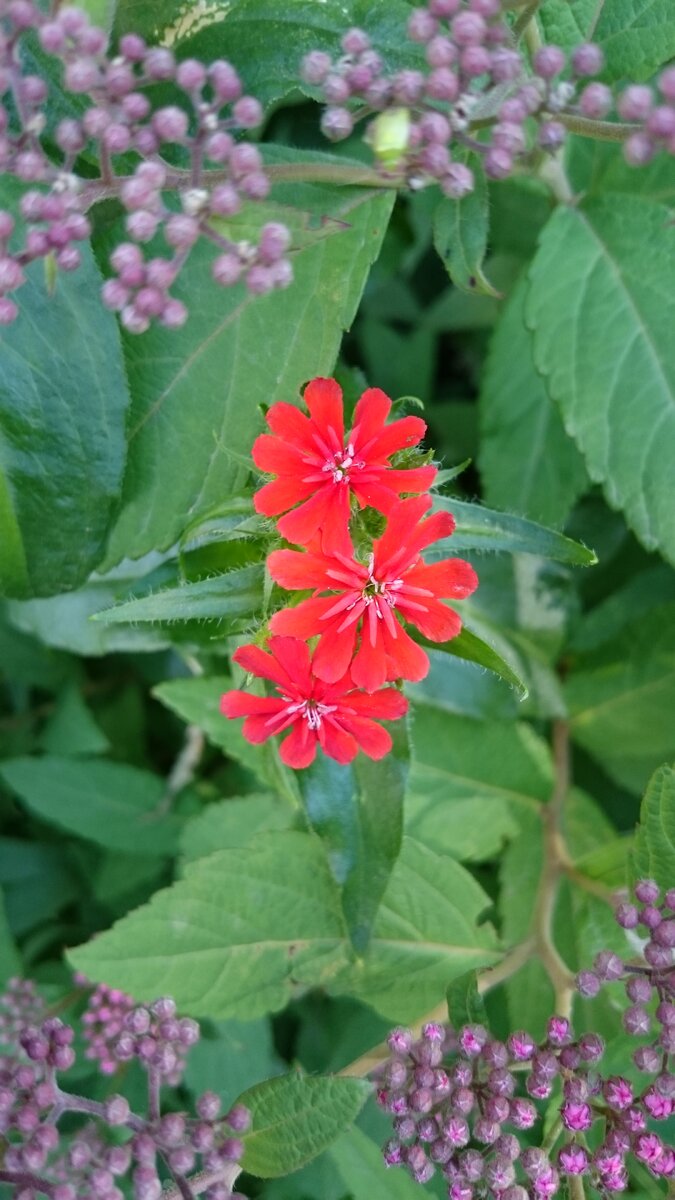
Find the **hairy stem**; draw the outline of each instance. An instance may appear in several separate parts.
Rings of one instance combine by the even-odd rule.
[[[198,1172],[189,1178],[190,1196],[195,1197],[202,1194],[210,1187],[217,1183],[224,1183],[231,1192],[236,1180],[241,1171],[240,1165],[233,1163],[229,1163],[224,1165],[216,1171],[206,1171]],[[180,1200],[185,1195],[179,1189],[177,1184],[168,1184],[162,1191],[161,1200]]]
[[[13,1171],[5,1170],[0,1168],[0,1182],[12,1185],[18,1189],[31,1189],[49,1197],[53,1196],[55,1186],[57,1185],[29,1172],[21,1171]]]
[[[572,133],[597,140],[616,142],[624,141],[641,127],[636,124],[617,122],[609,122],[587,118],[577,113],[563,111],[555,114],[555,119],[566,126]]]
[[[478,979],[478,992],[483,995],[492,988],[502,983],[518,971],[533,956],[535,945],[533,939],[529,939],[511,949],[497,965],[482,972]],[[356,1077],[365,1077],[378,1069],[389,1058],[390,1052],[385,1041],[364,1054],[337,1073],[341,1076]],[[447,1006],[445,1000],[417,1021],[412,1027],[413,1036],[419,1036],[422,1028],[427,1022],[446,1022],[448,1017]]]
[[[546,970],[555,992],[556,1013],[569,1019],[573,998],[574,976],[562,959],[554,944],[552,929],[555,907],[561,878],[564,873],[563,863],[568,856],[560,832],[563,809],[570,785],[569,726],[564,720],[553,721],[553,751],[555,779],[552,795],[542,814],[544,829],[544,863],[535,908],[535,914],[532,933],[536,951]]]

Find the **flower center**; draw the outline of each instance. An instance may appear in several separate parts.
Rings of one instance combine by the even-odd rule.
[[[353,444],[349,443],[345,449],[337,451],[327,458],[322,468],[322,472],[331,473],[334,484],[349,483],[350,468],[361,469],[365,468],[365,462],[355,459],[355,450]]]
[[[393,608],[396,604],[397,597],[396,593],[403,587],[403,580],[399,578],[383,580],[376,579],[373,573],[374,557],[371,553],[368,563],[369,577],[362,591],[362,598],[367,606],[375,604],[380,616],[379,603],[383,602]]]
[[[327,705],[310,698],[306,700],[289,704],[285,711],[285,715],[294,719],[301,718],[305,720],[311,730],[319,732],[324,716],[336,711],[337,705]]]

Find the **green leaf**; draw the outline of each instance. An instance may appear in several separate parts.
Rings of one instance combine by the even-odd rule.
[[[525,316],[534,333],[534,356],[537,369],[546,377],[548,391],[560,406],[565,425],[583,453],[591,479],[602,483],[610,506],[622,508],[630,526],[648,549],[658,548],[668,560],[675,563],[675,507],[672,502],[672,465],[675,454],[675,359],[671,351],[675,309],[670,265],[675,255],[675,230],[667,208],[644,198],[624,195],[595,200],[584,207],[559,207],[546,227],[530,271],[531,284]]]
[[[104,980],[144,1001],[164,992],[173,996],[180,1008],[200,1017],[252,1019],[283,1007],[298,985],[326,986],[345,965],[347,940],[337,890],[325,861],[319,841],[305,834],[277,832],[261,836],[250,846],[221,851],[188,865],[182,880],[156,894],[148,904],[136,910],[92,941],[70,952],[70,963],[93,980]]]
[[[475,971],[471,971],[453,981],[447,989],[446,995],[448,1006],[448,1014],[451,1024],[457,1029],[466,1024],[485,1023],[486,1019],[485,1005],[478,991],[477,982],[477,975]]]
[[[76,684],[71,683],[60,693],[55,710],[40,735],[40,748],[48,753],[66,755],[70,757],[84,755],[105,753],[110,747],[107,739],[96,722],[90,710],[84,701],[81,690]]]
[[[568,678],[565,690],[571,718],[571,731],[575,742],[591,753],[614,780],[633,791],[640,793],[658,764],[675,756],[675,727],[672,716],[675,705],[675,604],[671,603],[656,608],[648,614],[624,627],[618,636],[584,657]]]
[[[528,694],[527,686],[517,673],[505,660],[496,649],[464,624],[462,630],[456,637],[445,643],[437,643],[418,635],[415,639],[427,649],[448,654],[487,669],[495,674],[516,691],[519,699],[525,699]]]
[[[371,935],[373,921],[401,847],[403,820],[403,801],[408,770],[407,738],[402,730],[391,727],[395,740],[394,751],[377,763],[360,755],[352,765],[341,765],[323,755],[318,756],[313,765],[301,774],[299,784],[305,809],[311,826],[322,840],[333,875],[341,891],[344,914],[355,950],[361,955],[366,949]]]
[[[254,565],[232,570],[225,574],[163,590],[135,599],[128,600],[94,615],[93,619],[105,624],[182,621],[210,619],[227,620],[228,625],[243,617],[252,619],[262,606],[264,569],[262,565]]]
[[[186,300],[192,314],[183,329],[170,331],[157,326],[140,337],[127,337],[125,347],[132,401],[128,461],[121,512],[110,543],[108,564],[172,545],[184,531],[188,514],[192,524],[221,500],[240,492],[247,473],[236,457],[250,454],[252,440],[262,427],[260,406],[276,399],[297,401],[301,385],[313,376],[331,374],[344,329],[351,324],[373,259],[377,256],[393,202],[392,194],[352,188],[337,189],[298,184],[278,190],[281,220],[287,220],[286,202],[328,220],[328,234],[318,220],[316,235],[293,254],[294,282],[286,292],[261,298],[248,296],[243,285],[223,290],[210,279],[212,249],[202,241],[194,248],[175,292]],[[312,156],[293,152],[293,161],[312,161]]]
[[[439,541],[425,556],[432,561],[465,550],[477,550],[495,552],[524,552],[576,566],[593,566],[597,560],[594,552],[582,544],[533,522],[472,503],[451,498],[434,496],[434,508],[453,513],[457,526],[451,538]]]
[[[156,811],[164,795],[165,785],[158,776],[125,764],[95,761],[85,761],[51,755],[41,757],[9,759],[0,764],[0,778],[17,794],[32,813],[51,824],[102,846],[139,854],[168,855],[175,851],[182,821],[171,815],[159,815]]]
[[[528,725],[518,723],[484,722],[453,715],[427,704],[414,704],[412,727],[412,766],[406,802],[406,832],[429,847],[458,859],[480,861],[494,857],[503,847],[504,842],[518,835],[524,821],[539,811],[540,804],[550,796],[553,784],[549,749]]]
[[[406,1170],[392,1170],[385,1176],[387,1182],[383,1184],[384,1165],[381,1147],[355,1126],[342,1136],[328,1153],[334,1170],[343,1181],[351,1200],[381,1200],[385,1194],[388,1200],[418,1200],[418,1186]]]
[[[606,56],[606,76],[609,80],[648,79],[659,66],[669,61],[675,54],[675,17],[670,0],[547,0],[540,11],[546,41],[557,43],[569,49],[583,41],[591,40],[601,46]]]
[[[490,900],[469,873],[450,857],[441,856],[409,838],[404,838],[402,851],[397,861],[376,918],[368,954],[346,978],[337,980],[337,988],[355,995],[383,1015],[395,1021],[413,1021],[443,1001],[448,983],[468,970],[493,963],[498,957],[491,925],[478,923]]]
[[[186,1086],[198,1095],[207,1090],[213,1091],[221,1097],[224,1112],[233,1105],[242,1091],[259,1081],[280,1073],[284,1068],[274,1049],[271,1024],[267,1017],[254,1021],[240,1021],[234,1020],[206,1024],[199,1042],[190,1049],[184,1079]]]
[[[81,884],[65,855],[64,850],[44,843],[13,838],[0,838],[0,883],[4,890],[6,914],[14,937],[20,937],[46,921],[50,921],[67,906],[80,898]]]
[[[675,602],[675,573],[663,562],[636,573],[583,616],[574,630],[570,645],[573,651],[583,651],[593,650],[605,642],[614,639],[626,625],[646,615],[654,608],[668,602]]]
[[[522,275],[504,309],[491,341],[480,394],[481,437],[479,463],[487,503],[500,508],[514,510],[542,523],[563,526],[574,503],[588,483],[583,460],[571,439],[566,435],[559,412],[549,397],[532,361],[532,338],[525,328],[524,309],[528,281]]]
[[[241,75],[246,89],[267,105],[302,87],[299,75],[300,60],[308,51],[319,48],[333,55],[339,52],[339,39],[349,27],[355,25],[367,29],[376,50],[384,55],[389,69],[418,64],[415,48],[402,36],[409,9],[401,0],[325,0],[318,6],[314,0],[296,0],[290,5],[280,5],[273,0],[223,0],[208,6],[186,6],[183,0],[163,0],[162,6],[146,4],[143,0],[118,0],[116,32],[138,31],[153,41],[179,45],[181,56],[197,57],[207,62],[222,56],[234,64]]]
[[[210,741],[246,767],[266,785],[286,798],[291,805],[298,807],[299,797],[295,773],[281,763],[275,744],[271,739],[261,745],[253,745],[243,737],[240,722],[226,719],[220,711],[220,696],[235,685],[230,676],[202,676],[204,677],[170,680],[155,687],[152,694],[186,721],[202,729]]]
[[[238,1098],[252,1113],[252,1129],[242,1137],[245,1148],[242,1164],[244,1170],[261,1178],[274,1178],[297,1170],[330,1146],[359,1113],[373,1087],[367,1080],[327,1076],[304,1076],[298,1073],[293,1073],[255,1085]]]
[[[640,821],[636,830],[634,848],[630,864],[633,883],[642,878],[654,879],[666,890],[674,887],[675,875],[675,766],[663,765],[656,770],[649,782],[640,810]]]
[[[13,938],[7,919],[3,894],[0,887],[0,984],[4,984],[7,980],[13,976],[22,974],[22,967],[21,958]]]
[[[442,198],[436,207],[433,220],[433,237],[434,245],[453,283],[461,290],[500,298],[500,294],[485,276],[483,266],[486,253],[489,228],[489,211],[486,179],[480,160],[476,155],[467,155],[467,163],[474,174],[475,188],[461,200]]]
[[[278,796],[262,793],[252,793],[241,797],[232,797],[208,805],[203,812],[186,823],[181,839],[181,850],[185,861],[189,862],[206,856],[214,852],[248,844],[256,834],[270,830],[289,829],[293,816],[293,810]]]
[[[109,524],[120,493],[125,459],[125,413],[128,397],[117,325],[114,316],[102,307],[97,298],[101,280],[89,248],[81,244],[83,263],[76,275],[59,273],[54,296],[47,295],[41,261],[26,268],[27,282],[20,292],[20,317],[11,327],[0,330],[0,354],[4,363],[0,379],[0,539],[0,591],[8,596],[46,596],[79,586],[102,558]],[[0,201],[13,209],[14,188],[9,195],[5,175]]]

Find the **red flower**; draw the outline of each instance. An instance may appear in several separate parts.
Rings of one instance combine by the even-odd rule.
[[[313,659],[313,671],[329,684],[338,679],[350,668],[354,683],[372,693],[387,681],[402,677],[416,682],[428,674],[429,660],[423,649],[408,636],[395,613],[417,628],[426,638],[441,643],[457,635],[462,627],[459,615],[439,598],[463,598],[475,591],[478,581],[472,566],[461,559],[448,559],[427,565],[420,556],[421,549],[452,533],[455,521],[448,513],[437,513],[422,520],[432,503],[428,495],[399,501],[391,511],[385,533],[375,542],[367,566],[355,561],[352,549],[350,555],[283,550],[273,552],[267,561],[271,575],[282,587],[290,590],[315,588],[315,595],[295,607],[277,612],[270,622],[273,633],[306,638],[321,635]],[[352,663],[359,627],[361,631],[360,646]],[[331,596],[319,595],[330,589]]]
[[[278,477],[254,494],[255,511],[271,517],[286,513],[278,523],[279,532],[290,542],[305,546],[321,531],[324,552],[349,552],[348,525],[352,492],[361,508],[369,506],[387,514],[402,493],[417,493],[429,489],[437,473],[432,465],[398,471],[390,466],[389,459],[397,451],[416,445],[425,434],[425,422],[413,415],[385,424],[392,402],[379,388],[366,389],[355,407],[353,428],[345,439],[342,392],[336,380],[317,378],[309,383],[303,394],[310,416],[289,403],[279,402],[270,407],[266,417],[272,433],[257,437],[252,452],[255,463],[262,470]]]
[[[407,709],[407,700],[394,688],[386,688],[372,695],[354,690],[351,678],[346,673],[330,685],[314,676],[310,652],[305,643],[289,637],[271,637],[268,653],[253,645],[240,647],[232,659],[252,674],[273,681],[278,696],[263,697],[240,691],[231,691],[221,697],[221,711],[227,718],[246,717],[243,728],[244,735],[251,743],[261,743],[277,733],[291,730],[280,746],[280,756],[287,765],[296,769],[306,767],[314,760],[317,746],[321,746],[326,754],[341,763],[349,763],[361,748],[372,759],[380,759],[392,749],[392,738],[374,719],[399,719]]]

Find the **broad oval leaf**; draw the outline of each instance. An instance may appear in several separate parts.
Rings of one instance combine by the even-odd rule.
[[[546,41],[556,43],[570,49],[582,42],[591,41],[602,46],[606,59],[606,77],[611,80],[647,80],[660,65],[668,62],[675,54],[675,10],[670,0],[548,0],[541,8],[541,17]]]
[[[545,376],[549,393],[560,406],[565,426],[580,448],[592,479],[602,483],[610,506],[622,509],[631,528],[648,549],[657,549],[675,564],[675,507],[671,490],[675,457],[675,359],[672,350],[675,304],[671,268],[675,257],[675,229],[666,207],[642,197],[624,195],[595,200],[577,208],[560,207],[546,226],[531,268],[526,318],[534,334],[535,367]]]
[[[330,1146],[357,1116],[372,1090],[372,1084],[365,1080],[333,1076],[305,1076],[298,1073],[292,1073],[254,1085],[237,1100],[250,1110],[253,1126],[242,1138],[245,1149],[242,1164],[244,1170],[260,1178],[274,1178],[296,1171]]]
[[[107,565],[175,544],[187,527],[229,496],[239,493],[248,473],[241,460],[249,455],[254,436],[263,428],[260,407],[278,399],[297,401],[301,386],[313,376],[331,374],[344,329],[351,324],[371,263],[380,249],[393,201],[392,193],[352,188],[334,189],[298,184],[277,190],[279,201],[304,211],[313,233],[292,256],[295,279],[287,291],[260,298],[248,295],[243,284],[223,290],[210,279],[213,248],[201,241],[192,252],[176,290],[187,302],[191,315],[182,330],[167,330],[158,325],[140,337],[125,337],[126,362],[132,399],[128,462],[120,514],[111,539]],[[293,153],[293,160],[327,162],[327,156]],[[285,206],[278,213],[280,221],[288,218]]]
[[[636,830],[634,846],[630,864],[633,881],[646,878],[654,879],[666,890],[672,888],[675,877],[675,765],[663,765],[656,770],[649,782],[640,810],[640,822]]]
[[[487,503],[518,512],[546,524],[563,526],[573,504],[588,484],[583,460],[573,441],[566,435],[559,411],[549,396],[532,360],[532,338],[525,325],[524,308],[527,291],[527,279],[521,276],[505,307],[492,337],[480,394],[481,437],[479,463]]]
[[[467,163],[474,175],[475,187],[467,196],[459,200],[442,198],[435,209],[433,221],[433,237],[434,245],[453,283],[462,290],[474,294],[481,294],[499,298],[499,294],[482,271],[487,248],[489,225],[489,210],[486,178],[480,160],[474,155],[468,155]]]
[[[279,832],[261,836],[250,846],[221,851],[187,865],[184,879],[157,893],[148,904],[129,914],[107,931],[69,953],[71,963],[91,979],[120,987],[142,1001],[166,992],[173,996],[180,1009],[200,1017],[252,1019],[282,1007],[300,984],[326,985],[346,964],[347,939],[337,891],[317,839],[301,833]]]
[[[18,296],[20,316],[11,327],[0,329],[0,443],[0,593],[16,597],[48,596],[78,587],[102,559],[109,525],[121,490],[125,458],[125,416],[128,398],[117,322],[97,301],[101,280],[89,247],[82,245],[83,263],[76,275],[59,272],[54,293],[48,294],[42,261],[26,268],[27,281]],[[0,199],[14,208],[4,180]]]

